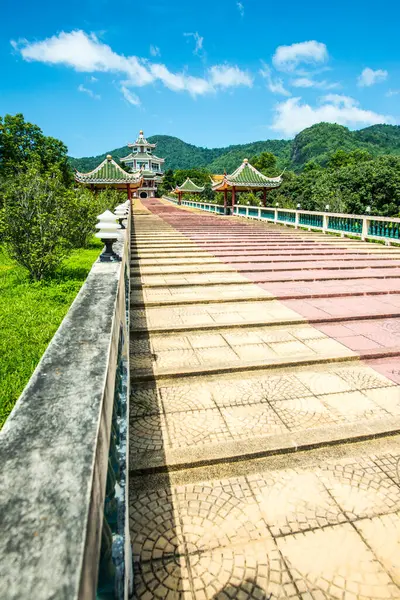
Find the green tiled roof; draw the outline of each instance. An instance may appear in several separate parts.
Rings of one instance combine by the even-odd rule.
[[[256,169],[245,159],[241,165],[231,174],[225,176],[223,180],[215,183],[212,189],[217,190],[220,186],[240,188],[270,188],[279,187],[283,181],[281,176],[271,178],[264,175]]]
[[[204,191],[204,187],[200,187],[198,186],[188,178],[187,178],[185,182],[180,186],[177,186],[176,190],[182,192],[195,193],[199,193]]]
[[[143,178],[148,178],[153,179],[158,174],[154,171],[147,170],[143,170],[139,172]]]
[[[139,146],[143,146],[153,148],[157,147],[156,146],[156,144],[152,144],[148,142],[146,138],[145,138],[142,130],[141,130],[138,137],[135,142],[134,144],[128,144],[129,147]]]
[[[75,180],[82,183],[138,183],[141,177],[141,173],[128,173],[121,168],[112,158],[109,154],[107,157],[100,165],[90,172],[86,173],[81,173],[77,171],[75,174]]]
[[[233,185],[237,184],[239,186],[247,185],[250,186],[262,186],[275,187],[281,184],[282,180],[280,176],[272,178],[270,178],[264,175],[256,169],[245,159],[238,169],[226,178],[229,183]]]
[[[165,162],[165,159],[161,158],[158,157],[152,154],[144,152],[138,152],[136,153],[132,152],[132,153],[123,158],[119,159],[124,162],[136,159],[142,160],[140,159],[149,160],[155,162]]]

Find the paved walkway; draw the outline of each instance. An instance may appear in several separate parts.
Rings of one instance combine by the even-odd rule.
[[[210,215],[151,199],[135,208],[131,268],[132,281],[131,308],[131,522],[135,571],[135,597],[149,599],[308,598],[400,598],[400,483],[397,464],[400,454],[400,250],[361,242],[238,219]]]

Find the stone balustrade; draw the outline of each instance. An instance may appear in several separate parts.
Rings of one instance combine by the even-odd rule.
[[[132,584],[132,569],[127,502],[128,476],[128,437],[127,423],[129,391],[129,256],[130,218],[114,249],[122,257],[120,262],[96,262],[8,419],[0,435],[0,558],[1,568],[0,597],[9,600],[47,600],[51,599],[86,600],[97,598],[128,599]]]
[[[369,215],[355,215],[349,214],[287,209],[276,207],[257,207],[236,204],[233,209],[233,215],[281,224],[291,225],[297,228],[301,227],[307,229],[320,230],[324,233],[330,232],[358,237],[363,240],[371,239],[382,240],[389,244],[396,241],[400,242],[400,218],[390,217],[381,217]],[[182,200],[182,205],[188,206],[224,215],[224,207],[218,204]],[[164,195],[164,199],[177,203],[175,199]]]
[[[315,230],[320,230],[325,233],[330,232],[358,237],[363,240],[370,239],[382,239],[387,242],[400,240],[400,219],[393,217],[379,217],[368,215],[358,215],[338,213],[298,210],[267,207],[258,207],[235,205],[232,214],[277,223],[289,224],[297,228],[302,227]]]

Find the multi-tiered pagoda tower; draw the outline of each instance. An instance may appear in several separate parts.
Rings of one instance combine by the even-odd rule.
[[[143,179],[142,186],[134,194],[141,198],[156,197],[157,185],[161,182],[163,174],[163,166],[165,159],[157,157],[153,154],[153,150],[156,148],[156,144],[152,144],[147,141],[142,130],[140,130],[138,139],[133,143],[128,144],[128,147],[132,149],[131,153],[125,157],[120,159],[123,162],[134,172],[140,172]]]

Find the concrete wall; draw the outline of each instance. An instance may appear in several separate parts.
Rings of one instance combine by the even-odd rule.
[[[10,600],[80,599],[89,600],[96,597],[112,419],[119,432],[117,452],[121,466],[118,484],[118,520],[113,537],[119,544],[119,562],[116,579],[108,584],[116,587],[116,598],[127,597],[131,574],[130,549],[126,508],[128,443],[127,424],[129,389],[128,371],[129,321],[129,245],[130,223],[124,240],[113,246],[122,257],[121,262],[105,263],[97,261],[46,351],[0,434],[0,565],[0,598]],[[119,409],[116,417],[115,408],[117,401]]]

